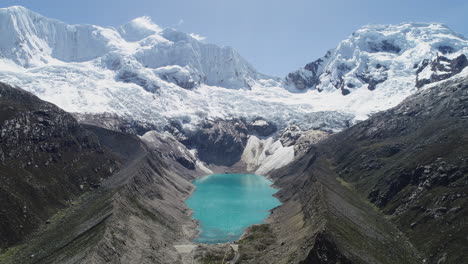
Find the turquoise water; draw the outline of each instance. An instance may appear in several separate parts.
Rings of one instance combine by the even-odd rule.
[[[189,207],[193,210],[193,218],[199,221],[199,227],[200,233],[195,242],[208,244],[229,242],[239,239],[245,228],[254,224],[262,223],[269,215],[269,210],[281,204],[273,195],[277,190],[271,187],[272,182],[262,176],[251,174],[216,174],[203,177],[194,181],[196,188],[193,194],[186,202]]]

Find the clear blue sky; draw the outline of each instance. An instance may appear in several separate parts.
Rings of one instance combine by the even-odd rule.
[[[237,50],[261,72],[280,77],[322,56],[328,49],[332,48],[358,28],[367,24],[383,24],[407,22],[442,22],[463,35],[468,36],[468,0],[282,0],[114,0],[0,0],[0,6],[22,5],[46,16],[58,19],[71,24],[81,23],[94,24],[102,26],[117,26],[137,17],[146,15],[152,17],[153,21],[163,27],[173,27],[188,33],[197,33],[205,37],[207,42],[232,46]]]

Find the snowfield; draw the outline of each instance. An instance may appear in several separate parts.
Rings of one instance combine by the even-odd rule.
[[[284,80],[260,74],[233,49],[206,43],[198,36],[158,26],[147,17],[138,18],[118,28],[107,28],[89,25],[68,25],[62,22],[44,17],[22,7],[0,8],[0,81],[19,86],[70,112],[83,113],[112,113],[163,126],[171,119],[178,119],[187,127],[193,127],[206,118],[218,118],[243,117],[250,119],[261,117],[274,122],[281,128],[294,123],[304,129],[315,128],[338,131],[359,120],[365,119],[371,114],[394,106],[415,92],[416,68],[424,59],[433,60],[444,50],[447,57],[451,58],[461,54],[468,54],[468,41],[440,24],[407,24],[396,26],[369,26],[358,31],[341,43],[317,64],[317,72],[301,69],[295,72],[299,78],[321,80],[312,86],[301,89],[295,86],[289,77]],[[386,79],[371,90],[362,77],[363,73],[372,80]],[[432,75],[425,68],[420,78]],[[343,89],[350,90],[349,94],[343,96]],[[345,85],[338,88],[339,81]]]

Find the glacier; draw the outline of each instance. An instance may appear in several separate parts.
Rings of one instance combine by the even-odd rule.
[[[164,28],[156,24],[148,17],[137,18],[117,28],[88,25],[70,25],[54,19],[47,18],[23,7],[0,8],[0,81],[20,87],[70,112],[91,114],[108,113],[152,123],[162,128],[171,120],[179,120],[187,128],[195,127],[204,120],[220,118],[225,119],[242,117],[251,120],[260,117],[274,122],[282,128],[294,123],[305,129],[322,129],[336,132],[374,113],[394,106],[419,89],[415,87],[418,69],[424,60],[432,61],[443,55],[451,59],[460,54],[468,54],[468,41],[441,24],[418,24],[412,23],[389,26],[367,26],[357,31],[322,58],[283,78],[272,77],[260,73],[231,47],[223,47],[208,43],[193,33],[183,33],[171,28]],[[422,69],[424,75],[432,76],[428,69]]]

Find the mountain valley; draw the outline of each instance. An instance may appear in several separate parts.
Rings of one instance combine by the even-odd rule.
[[[322,57],[281,78],[261,74],[232,48],[208,43],[195,35],[159,26],[148,17],[140,17],[116,28],[90,25],[70,25],[43,16],[23,7],[16,6],[0,9],[0,212],[0,263],[301,263],[468,263],[468,67],[468,40],[440,23],[405,23],[397,25],[369,25],[357,30]],[[210,244],[194,243],[200,225],[185,202],[195,190],[194,181],[208,174],[251,173],[267,177],[278,191],[275,195],[281,203],[264,222],[247,228],[239,239],[228,243]]]

